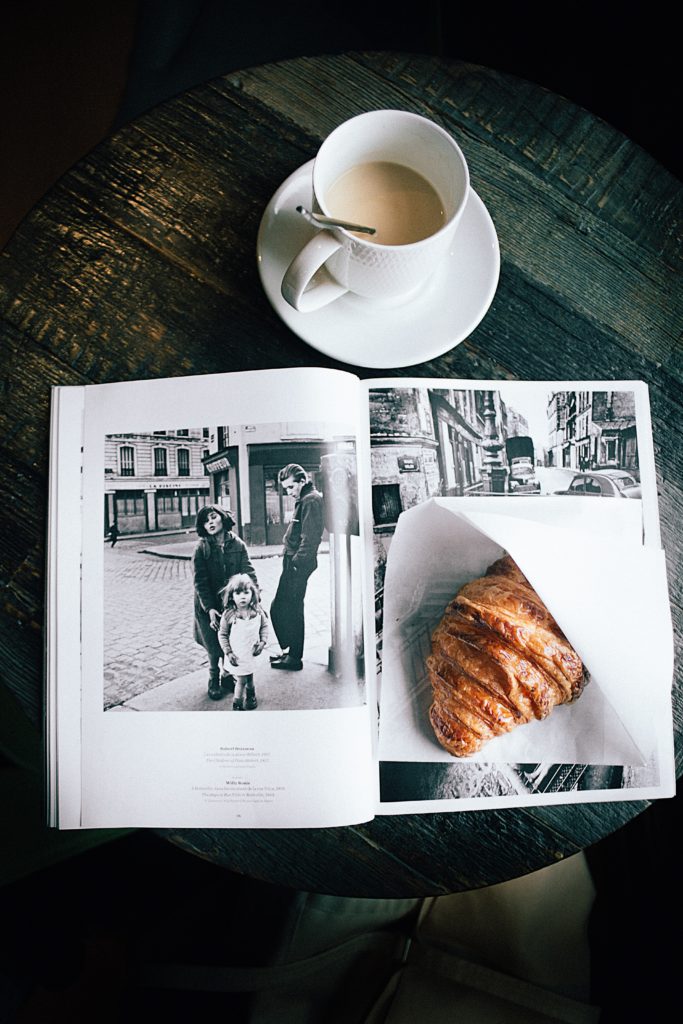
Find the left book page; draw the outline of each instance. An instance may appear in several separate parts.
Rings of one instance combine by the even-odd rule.
[[[61,828],[144,827],[324,827],[370,820],[378,801],[372,723],[374,660],[363,618],[363,482],[357,466],[360,391],[356,377],[342,372],[304,368],[260,371],[54,389],[53,396],[48,544],[48,633],[46,683],[46,752],[49,824]],[[225,586],[239,574],[247,604]],[[272,660],[289,647],[289,668],[281,669]]]

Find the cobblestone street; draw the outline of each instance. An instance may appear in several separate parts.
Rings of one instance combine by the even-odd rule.
[[[213,702],[206,697],[207,661],[204,650],[193,640],[193,575],[190,557],[195,541],[183,535],[174,537],[122,539],[115,547],[104,546],[104,709],[133,710],[224,710],[231,706],[231,700]],[[278,649],[273,629],[255,681],[260,705],[272,708],[346,706],[363,702],[363,691],[356,680],[336,680],[327,670],[330,630],[329,555],[321,550],[318,569],[310,578],[305,602],[306,619],[305,672],[283,673],[271,669],[267,655]],[[262,590],[265,610],[269,611],[281,570],[281,558],[272,552],[255,548],[250,552]],[[283,687],[283,676],[289,684]]]

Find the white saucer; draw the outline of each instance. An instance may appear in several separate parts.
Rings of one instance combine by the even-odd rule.
[[[468,337],[484,317],[493,299],[498,284],[500,259],[497,235],[489,213],[480,198],[472,190],[456,234],[452,251],[416,296],[398,305],[385,305],[347,293],[318,311],[306,313],[297,312],[283,298],[280,291],[282,278],[291,260],[315,231],[296,210],[298,204],[310,207],[312,160],[299,168],[283,182],[266,208],[258,231],[257,256],[260,276],[266,294],[276,312],[295,334],[321,353],[352,365],[379,368],[409,366],[438,357]]]

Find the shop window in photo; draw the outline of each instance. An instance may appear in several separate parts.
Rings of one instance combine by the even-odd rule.
[[[180,511],[180,497],[174,493],[170,493],[158,492],[156,496],[157,502],[157,509],[158,513],[167,514],[178,512]]]
[[[141,495],[123,493],[117,496],[116,505],[117,503],[117,517],[121,518],[125,516],[140,516],[145,514],[145,508],[144,497]]]
[[[115,497],[115,507],[114,518],[118,525],[120,534],[141,532],[147,529],[146,506],[144,496],[141,492],[119,492]]]
[[[610,437],[605,439],[605,448],[604,450],[606,463],[616,463],[617,459],[617,437]]]
[[[282,523],[282,516],[281,503],[277,478],[271,476],[266,478],[264,482],[265,488],[266,523],[269,525],[276,525]]]
[[[402,511],[399,484],[378,484],[372,486],[372,494],[373,516],[375,525],[395,525]]]

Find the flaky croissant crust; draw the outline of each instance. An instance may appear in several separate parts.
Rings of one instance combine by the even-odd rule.
[[[447,751],[456,756],[467,756],[480,750],[487,741],[531,720],[545,718],[555,706],[577,700],[587,679],[582,662],[543,603],[513,560],[507,555],[490,565],[484,576],[466,584],[449,604],[441,621],[432,636],[432,652],[426,661],[433,694],[429,715],[436,738]]]

